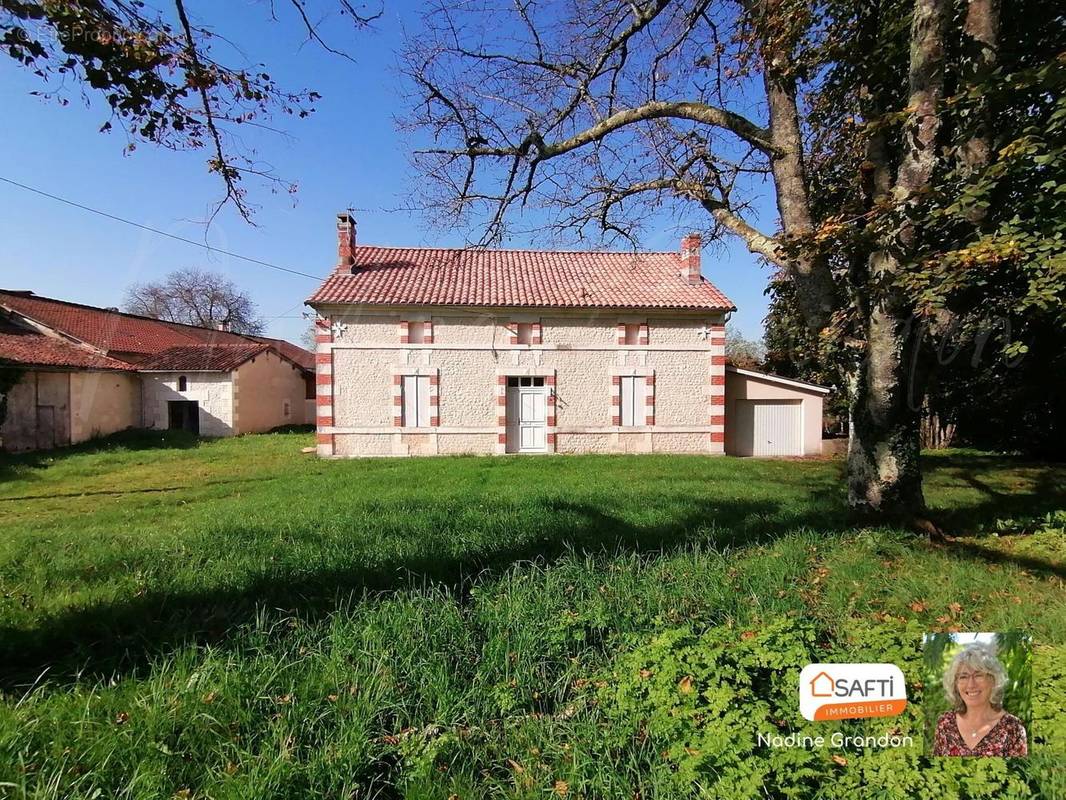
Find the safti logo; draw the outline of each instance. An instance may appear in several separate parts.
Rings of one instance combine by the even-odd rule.
[[[809,664],[801,671],[799,684],[800,710],[804,718],[814,721],[896,716],[904,710],[907,702],[905,681],[901,670],[894,664]]]

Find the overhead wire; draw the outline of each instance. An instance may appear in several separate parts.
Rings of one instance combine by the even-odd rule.
[[[319,281],[323,278],[319,275],[314,275],[221,248],[215,247],[204,242],[199,242],[109,213],[13,180],[0,175],[0,181],[61,203],[125,224],[162,236],[213,252],[278,271]]]

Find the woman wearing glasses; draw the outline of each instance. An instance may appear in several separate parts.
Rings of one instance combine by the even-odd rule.
[[[944,675],[943,682],[947,694],[955,708],[941,715],[936,726],[933,755],[946,756],[986,756],[1015,757],[1027,755],[1027,735],[1023,722],[1002,708],[1004,690],[1008,677],[993,648],[984,644],[975,643],[965,647],[954,657]]]

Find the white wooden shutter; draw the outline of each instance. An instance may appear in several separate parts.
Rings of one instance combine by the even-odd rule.
[[[428,376],[418,376],[418,410],[417,427],[428,427],[430,424],[430,380]]]
[[[643,389],[646,380],[641,377],[623,376],[620,382],[621,422],[622,426],[633,426],[645,424],[641,411],[645,399]]]
[[[402,414],[403,418],[402,423],[404,427],[411,427],[415,425],[417,420],[417,388],[418,380],[417,376],[411,375],[403,376],[403,401]]]
[[[407,375],[403,377],[402,405],[403,419],[401,424],[405,427],[427,427],[430,423],[430,404],[429,381],[428,376]]]

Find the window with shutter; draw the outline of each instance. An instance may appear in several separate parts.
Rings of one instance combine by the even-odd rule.
[[[644,389],[646,381],[644,377],[623,376],[620,381],[621,426],[635,426],[644,424],[643,408],[645,399],[644,394]]]
[[[407,427],[430,427],[430,380],[428,376],[407,375],[403,377],[402,394],[402,405],[403,413],[402,426]]]

